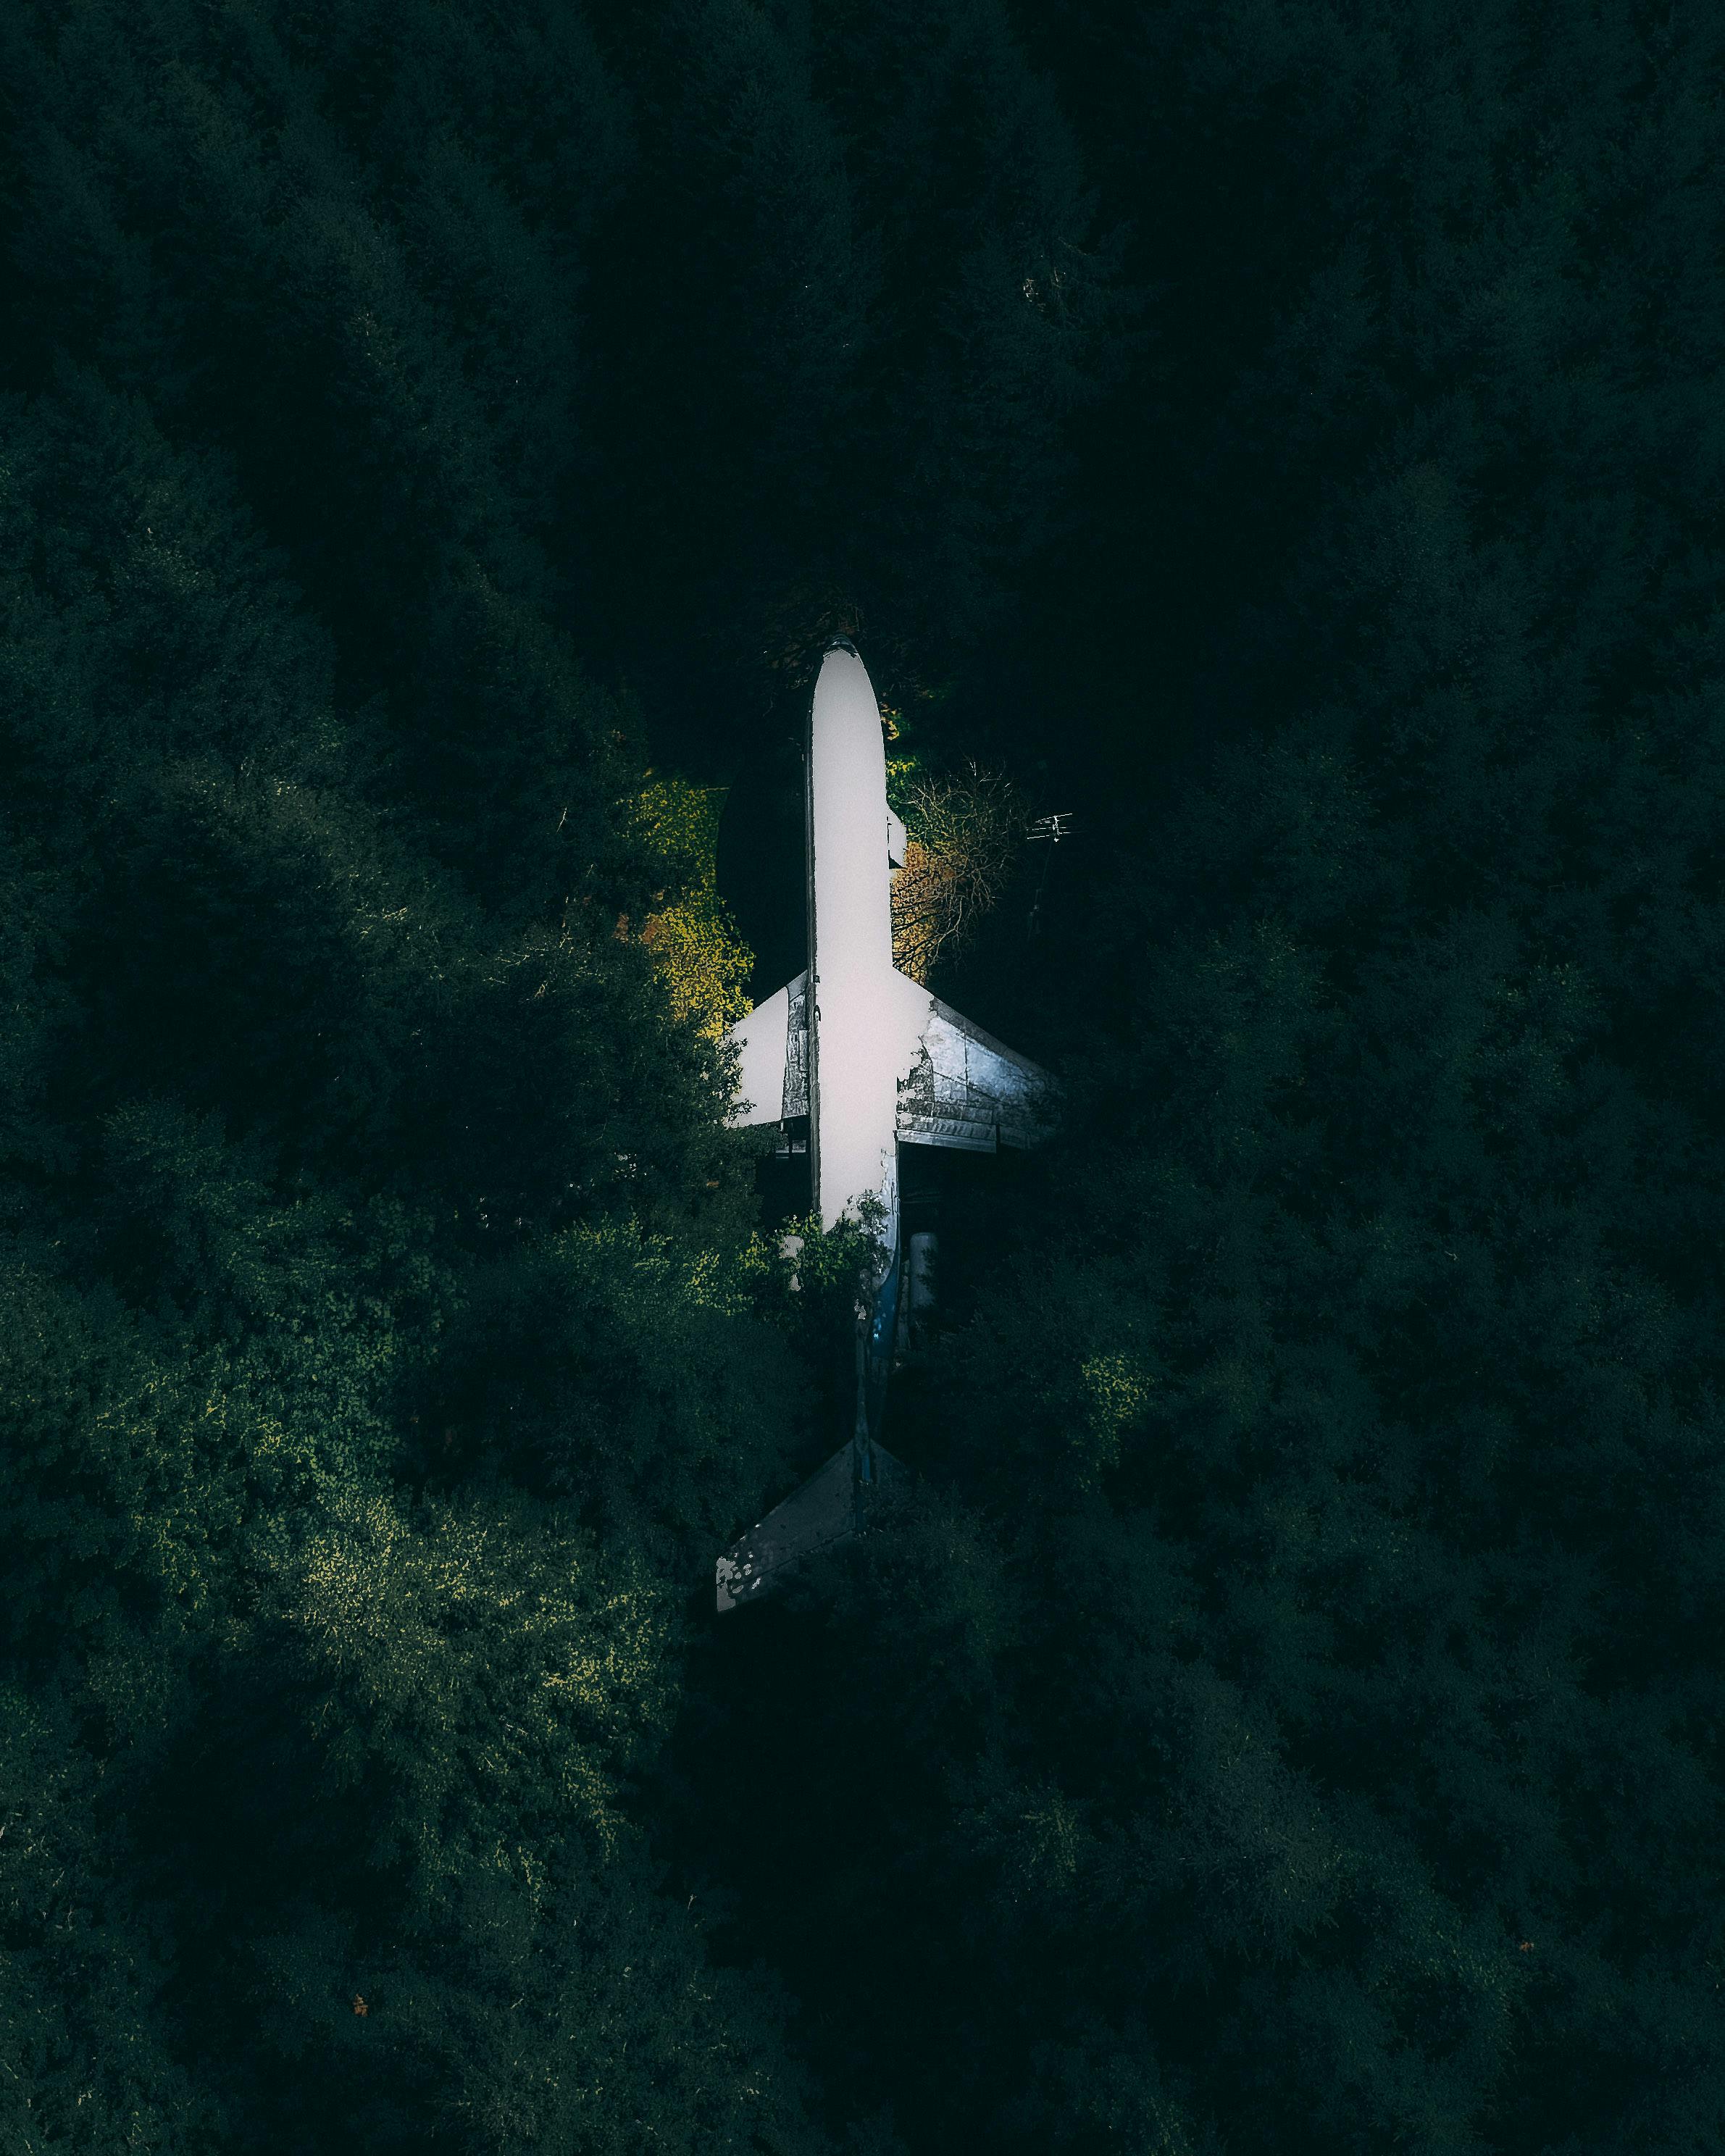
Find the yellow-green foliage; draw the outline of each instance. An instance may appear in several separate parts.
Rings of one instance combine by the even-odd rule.
[[[894,754],[889,750],[886,758],[886,782],[889,806],[903,817],[911,790],[923,773],[923,759],[916,754]]]
[[[1154,1379],[1133,1357],[1118,1353],[1090,1358],[1082,1366],[1081,1375],[1087,1401],[1087,1423],[1091,1445],[1081,1479],[1086,1486],[1092,1486],[1100,1473],[1119,1464],[1122,1433],[1141,1418],[1149,1405]]]
[[[359,1786],[382,1757],[409,1797],[393,1825],[399,1856],[435,1871],[459,1865],[474,1838],[532,1830],[547,1807],[566,1830],[579,1825],[608,1847],[622,1829],[612,1804],[614,1775],[668,1714],[663,1596],[626,1567],[602,1568],[584,1537],[571,1533],[554,1510],[511,1495],[459,1507],[416,1508],[390,1493],[333,1489],[323,1518],[300,1546],[272,1553],[283,1592],[283,1616],[307,1661],[309,1712],[337,1787]]]
[[[692,1024],[703,1038],[716,1040],[751,1006],[743,989],[753,960],[718,895],[716,875],[716,841],[727,788],[701,786],[649,773],[638,799],[637,824],[657,865],[663,886],[640,932],[665,983],[678,1019]]]

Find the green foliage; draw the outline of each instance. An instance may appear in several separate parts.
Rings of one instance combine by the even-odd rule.
[[[655,1551],[675,1577],[686,1575],[732,1525],[737,1508],[768,1487],[791,1431],[801,1432],[801,1369],[772,1317],[785,1293],[758,1244],[706,1248],[644,1235],[633,1222],[576,1229],[494,1263],[474,1286],[444,1342],[425,1407],[429,1428],[440,1430],[434,1460],[502,1460],[527,1486],[560,1492],[606,1539]]]
[[[1426,13],[1398,5],[661,0],[650,6],[27,0],[0,22],[0,165],[11,330],[0,369],[0,2136],[8,2148],[877,2151],[1710,2151],[1725,2133],[1720,1847],[1722,1237],[1719,28],[1701,10]],[[889,1442],[924,1471],[771,1606],[710,1625],[710,1563],[843,1434],[866,1222],[762,1234],[722,1042],[750,962],[714,872],[716,814],[740,763],[794,732],[812,654],[833,632],[860,640],[896,726],[892,798],[911,823],[955,1002],[1063,1070],[1067,1134],[1040,1162],[944,1192],[952,1330],[896,1382]],[[1019,805],[929,779],[975,757],[1079,816],[1027,923],[1001,888]]]
[[[1133,714],[1101,735],[1092,770],[1098,856],[1079,912],[1034,993],[1068,1045],[1068,1138],[1019,1196],[999,1255],[892,1440],[946,1485],[846,1555],[713,1695],[756,1766],[721,1825],[683,1823],[701,1861],[726,1850],[802,1986],[838,1985],[825,2050],[852,2101],[883,2085],[921,2146],[979,2133],[996,2148],[1707,2148],[1725,2125],[1715,1710],[1720,1695],[1719,1118],[1705,1071],[1717,1026],[1719,638],[1702,581],[1719,429],[1706,365],[1678,326],[1719,311],[1707,273],[1679,303],[1640,252],[1713,229],[1695,157],[1717,132],[1685,88],[1712,33],[1640,33],[1619,16],[1553,38],[1491,23],[1441,43],[1413,18],[1191,9],[1113,20],[1127,52],[1059,62],[1108,170],[1153,175],[1147,201],[1193,205],[1135,238],[1138,264],[1170,283],[1165,350],[1107,450],[1131,475],[1106,537],[1147,584],[1168,567],[1198,621],[1159,595],[1117,664],[1059,630],[1058,713],[1084,726],[1098,680]],[[1220,741],[1177,775],[1128,783],[1164,650]],[[816,1853],[806,1828],[868,1790],[863,1845]],[[1176,517],[1189,560],[1129,537],[1156,511]],[[1101,543],[1056,585],[1086,609]]]
[[[702,1038],[716,1041],[750,1006],[744,991],[754,955],[739,938],[716,886],[716,844],[726,788],[694,787],[685,781],[653,776],[641,793],[639,814],[644,841],[667,880],[640,930],[669,991],[673,1012],[679,1019],[694,1024]]]
[[[540,2131],[585,2148],[813,2146],[771,1985],[711,1970],[693,1917],[665,1897],[628,1800],[675,1712],[685,1571],[784,1475],[805,1440],[788,1348],[757,1314],[746,1157],[718,1127],[724,1066],[614,920],[668,880],[629,808],[634,777],[609,698],[580,680],[531,564],[531,507],[494,490],[444,282],[425,294],[334,177],[340,156],[257,24],[211,80],[206,37],[164,9],[132,54],[92,17],[66,28],[32,127],[42,176],[82,162],[80,187],[40,199],[23,253],[108,188],[156,237],[131,263],[133,318],[65,316],[54,382],[7,398],[0,561],[9,633],[3,683],[8,1245],[0,1333],[7,1548],[6,2048],[8,2145],[163,2148],[512,2145]],[[382,690],[341,586],[355,576],[420,642]],[[532,1399],[519,1414],[495,1352],[507,1338]],[[223,313],[203,341],[207,270],[225,276]],[[275,131],[243,108],[245,84],[288,117]],[[314,542],[295,501],[335,521]]]
[[[7,1831],[0,1907],[6,1953],[0,1961],[0,2127],[9,2148],[179,2150],[220,2147],[223,2118],[207,2082],[177,2058],[162,1996],[172,1979],[172,1953],[161,1928],[136,1911],[129,1887],[126,1840],[100,1831],[100,1768],[79,1745],[65,1714],[13,1687],[0,1703],[0,1801]]]

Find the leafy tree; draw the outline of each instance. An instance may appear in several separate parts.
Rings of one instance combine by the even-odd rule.
[[[1208,229],[1139,233],[1144,249],[1240,238],[1240,286],[1158,356],[1147,416],[1219,521],[1187,567],[1222,742],[1177,787],[1147,788],[1130,726],[1096,736],[1097,840],[1081,934],[1038,989],[1069,1039],[1070,1138],[987,1229],[1001,1254],[893,1440],[937,1485],[772,1616],[706,1693],[757,1763],[741,1788],[699,1783],[681,1820],[691,1867],[729,1866],[806,1990],[825,1985],[819,2050],[851,2097],[886,2086],[912,2146],[1275,2148],[1708,2148],[1725,2115],[1712,1705],[1718,1698],[1717,1115],[1701,1073],[1714,1021],[1717,625],[1697,567],[1717,552],[1704,505],[1717,434],[1709,367],[1676,323],[1717,307],[1711,287],[1632,304],[1666,232],[1712,230],[1693,161],[1713,126],[1689,99],[1702,49],[1615,20],[1543,38],[1493,19],[1452,35],[1420,20],[1161,10],[1133,18],[1137,57],[1089,110],[1142,94],[1169,122],[1107,137],[1112,171],[1191,156],[1229,183]],[[815,1861],[814,1836],[862,1789],[868,1830]],[[1385,100],[1356,135],[1343,122],[1378,83]],[[1082,717],[1091,662],[1055,708]]]
[[[640,930],[669,989],[673,1010],[680,1019],[694,1024],[703,1038],[716,1041],[749,1006],[742,990],[753,964],[753,954],[742,942],[718,893],[716,877],[717,831],[725,802],[725,788],[692,787],[686,782],[652,776],[640,795],[639,816],[648,844],[662,865],[668,881]]]
[[[1553,22],[1545,10],[671,0],[636,10],[296,0],[247,8],[28,0],[0,22],[9,322],[0,366],[0,2103],[9,2146],[581,2148],[1691,2149],[1719,2141],[1718,33],[1711,16],[1627,4]],[[931,791],[927,774],[1011,771],[1027,810],[1077,809],[1037,932],[1012,903],[946,943],[949,992],[1047,1060],[1064,1056],[1068,1132],[1040,1163],[960,1163],[942,1194],[950,1332],[900,1373],[893,1448],[923,1471],[876,1532],[717,1630],[707,1621],[713,1551],[814,1465],[840,1429],[855,1236],[762,1238],[747,1142],[725,1130],[726,1023],[748,957],[716,871],[714,818],[729,786],[732,859],[756,765],[798,810],[792,736],[824,638],[860,640],[922,784],[930,935],[1004,865],[1004,795]],[[797,963],[737,902],[774,988]]]
[[[67,367],[57,392],[8,401],[5,732],[11,1107],[3,1317],[7,1545],[7,2102],[18,2146],[419,2145],[433,2132],[478,2148],[544,2132],[580,2147],[816,2147],[770,1984],[710,1971],[691,1912],[668,1898],[629,1809],[629,1784],[664,1736],[677,1697],[682,1573],[789,1471],[804,1440],[791,1363],[748,1228],[747,1160],[718,1127],[722,1060],[670,1003],[647,949],[614,932],[614,902],[662,880],[625,791],[604,808],[617,872],[548,908],[530,849],[514,889],[465,873],[424,792],[393,805],[388,713],[342,687],[338,653],[247,517],[226,453],[176,449],[143,403]],[[504,1312],[536,1386],[537,1420],[498,1396],[473,1327]]]

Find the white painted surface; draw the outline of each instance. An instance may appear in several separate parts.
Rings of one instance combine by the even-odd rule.
[[[869,1195],[886,1198],[895,1183],[898,1031],[892,964],[884,745],[878,703],[866,670],[855,654],[834,649],[824,654],[812,703],[809,768],[809,824],[810,853],[809,1079],[814,1205],[825,1229]]]
[[[729,1036],[739,1050],[737,1101],[728,1119],[737,1127],[776,1122],[782,1120],[792,983],[765,999],[732,1027]]]
[[[865,667],[854,653],[835,649],[824,654],[812,699],[807,773],[810,968],[731,1029],[740,1053],[739,1092],[732,1124],[764,1123],[808,1113],[814,1206],[826,1229],[872,1196],[884,1207],[883,1239],[889,1252],[897,1251],[896,1144],[901,1142],[982,1151],[1035,1142],[1047,1127],[1052,1090],[1047,1074],[892,968],[890,856],[904,850],[903,827],[886,807],[884,745],[877,701]]]
[[[912,1038],[899,1081],[897,1127],[901,1141],[993,1151],[998,1143],[1025,1147],[1037,1142],[1049,1130],[1053,1086],[1045,1072],[915,983],[905,983],[906,1028]]]
[[[903,860],[905,829],[886,808],[884,748],[878,706],[865,670],[853,651],[833,649],[824,656],[811,706],[807,771],[809,968],[732,1028],[741,1067],[732,1124],[769,1122],[808,1114],[814,1207],[824,1229],[873,1196],[881,1204],[882,1270],[860,1285],[856,1433],[851,1442],[717,1560],[716,1599],[721,1612],[762,1596],[780,1569],[857,1529],[865,1486],[902,1470],[871,1435],[891,1360],[900,1257],[896,1147],[902,1142],[993,1151],[998,1143],[1032,1144],[1045,1130],[1053,1089],[1046,1074],[892,968],[890,862]],[[905,1293],[909,1310],[927,1312],[933,1291],[934,1235],[914,1237]]]

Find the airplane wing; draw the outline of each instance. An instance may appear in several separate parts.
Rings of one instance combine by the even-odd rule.
[[[997,1040],[911,978],[896,971],[892,976],[900,1065],[896,1132],[901,1142],[993,1152],[999,1144],[1027,1147],[1047,1135],[1054,1120],[1054,1081],[1047,1071]]]
[[[999,1145],[1029,1147],[1046,1135],[1053,1119],[1054,1084],[1048,1072],[998,1040],[908,977],[893,971],[878,1013],[898,1079],[897,1135],[902,1142],[991,1152]],[[799,974],[732,1026],[728,1036],[739,1050],[739,1095],[729,1121],[742,1127],[782,1122],[808,1114],[806,972]]]
[[[737,1101],[727,1120],[734,1127],[773,1123],[808,1115],[806,969],[734,1024],[726,1036],[739,1050],[739,1087]]]

